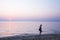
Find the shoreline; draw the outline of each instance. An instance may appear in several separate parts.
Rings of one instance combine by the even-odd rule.
[[[30,35],[26,36],[28,35],[17,35],[13,36],[5,37],[0,38],[0,40],[53,40],[51,39],[56,40],[60,40],[60,34],[49,34],[37,35],[32,35],[34,34]]]

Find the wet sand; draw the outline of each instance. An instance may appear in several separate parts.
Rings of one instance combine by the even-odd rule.
[[[19,35],[7,37],[4,37],[0,38],[0,40],[60,40],[60,34],[46,34],[42,35],[22,35],[24,36]]]

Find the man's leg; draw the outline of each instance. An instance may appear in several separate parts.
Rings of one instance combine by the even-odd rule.
[[[41,36],[41,31],[40,34]]]

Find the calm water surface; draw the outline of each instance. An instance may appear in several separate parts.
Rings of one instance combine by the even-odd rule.
[[[0,37],[3,36],[8,36],[21,34],[39,34],[39,31],[38,31],[40,24],[44,25],[42,27],[43,32],[41,33],[43,34],[56,33],[58,32],[59,34],[60,28],[60,22],[22,22],[18,21],[20,22],[0,22]]]

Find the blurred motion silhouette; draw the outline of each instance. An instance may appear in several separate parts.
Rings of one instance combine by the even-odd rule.
[[[40,36],[42,32],[42,23],[39,28]]]

